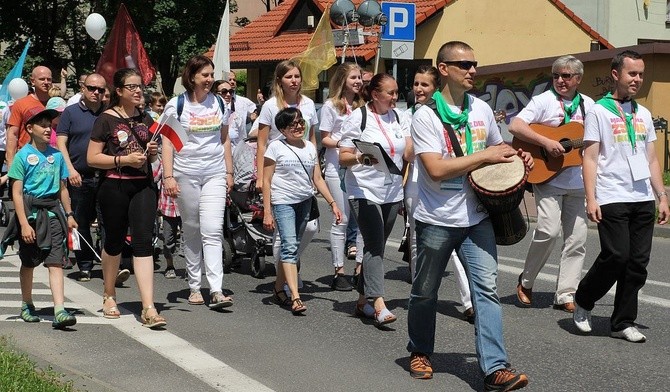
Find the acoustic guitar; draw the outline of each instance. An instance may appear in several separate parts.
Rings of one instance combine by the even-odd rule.
[[[512,146],[516,149],[520,148],[530,153],[534,159],[534,168],[530,171],[527,182],[533,184],[540,184],[549,181],[565,168],[582,165],[582,157],[584,128],[583,124],[576,122],[571,122],[557,127],[551,127],[539,124],[530,124],[531,129],[539,134],[548,138],[559,142],[565,150],[564,154],[558,157],[554,157],[542,147],[519,139],[514,137],[512,141]]]

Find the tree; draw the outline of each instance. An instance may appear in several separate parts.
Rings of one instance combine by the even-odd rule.
[[[108,23],[108,34],[122,0],[36,0],[17,6],[16,2],[0,1],[0,41],[9,42],[5,56],[17,58],[27,38],[33,39],[29,55],[42,58],[42,63],[55,71],[68,64],[74,66],[78,73],[91,71],[99,58],[107,35],[97,43],[86,34],[84,26],[86,17],[92,12],[100,13]],[[226,0],[193,0],[185,1],[163,0],[141,1],[126,0],[125,4],[153,64],[161,74],[166,95],[172,95],[174,83],[183,65],[193,55],[205,53],[215,41]]]

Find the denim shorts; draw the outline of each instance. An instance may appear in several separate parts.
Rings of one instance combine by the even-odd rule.
[[[302,236],[309,218],[312,198],[311,197],[301,202],[293,204],[282,204],[272,205],[272,210],[280,240],[280,249],[279,260],[282,262],[295,264],[298,260],[298,250]]]

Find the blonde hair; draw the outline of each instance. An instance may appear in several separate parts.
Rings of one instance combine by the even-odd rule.
[[[275,69],[273,82],[272,83],[272,88],[271,88],[273,96],[276,98],[278,107],[283,108],[287,105],[282,86],[281,81],[284,75],[296,67],[302,79],[302,72],[298,64],[291,60],[284,60],[277,65]],[[299,98],[301,95],[301,84],[297,93]]]
[[[53,98],[54,97],[60,97],[61,95],[61,88],[57,85],[52,85],[48,91],[48,93],[49,97]]]
[[[339,114],[345,114],[347,110],[346,104],[343,99],[345,91],[346,82],[350,73],[355,70],[356,70],[362,73],[361,68],[356,64],[347,62],[340,65],[335,72],[329,83],[329,97],[333,102],[333,104]],[[363,106],[365,102],[359,91],[359,93],[354,94],[354,99],[352,105],[352,110]]]

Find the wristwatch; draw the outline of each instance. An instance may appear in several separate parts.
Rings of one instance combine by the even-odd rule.
[[[74,217],[74,215],[75,215],[73,211],[69,211],[71,212],[65,213],[66,218],[67,217]]]

